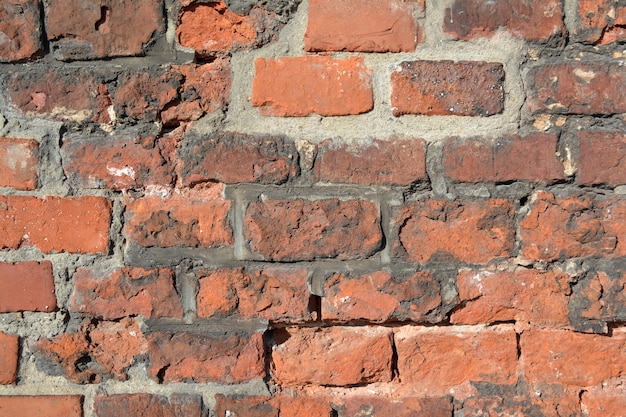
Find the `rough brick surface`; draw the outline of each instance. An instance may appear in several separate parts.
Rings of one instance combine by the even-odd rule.
[[[311,260],[321,258],[354,259],[369,257],[379,250],[382,242],[378,209],[373,202],[352,200],[344,201],[330,199],[317,201],[287,200],[272,200],[252,202],[247,208],[245,222],[245,233],[252,251],[263,255],[266,259],[280,261]]]
[[[141,315],[147,318],[172,317],[181,318],[183,313],[180,298],[175,289],[174,275],[172,271],[164,268],[148,269],[129,267],[118,268],[111,270],[103,270],[99,268],[89,268],[81,267],[73,274],[74,289],[71,299],[71,309],[76,312],[85,313],[95,317],[110,320],[132,315]]]
[[[563,20],[564,16],[560,0],[499,0],[486,2],[481,0],[456,0],[451,7],[447,8],[445,12],[444,30],[459,39],[469,39],[482,36],[492,36],[498,29],[502,28],[515,35],[531,41],[548,41],[554,38],[563,36],[565,32]]]
[[[438,397],[424,398],[403,396],[401,400],[397,398],[371,397],[353,397],[348,397],[333,399],[332,404],[338,411],[338,417],[354,417],[363,415],[364,411],[368,416],[375,417],[384,417],[388,416],[405,417],[419,416],[438,417],[451,417],[453,414],[453,405],[450,397]]]
[[[381,271],[363,275],[335,274],[328,279],[324,286],[324,295],[321,306],[321,314],[324,320],[335,321],[351,321],[366,320],[376,322],[397,321],[435,321],[441,318],[438,308],[442,302],[440,285],[426,272],[418,272],[403,278],[394,277],[389,273]]]
[[[78,383],[98,383],[107,379],[125,380],[128,376],[127,371],[133,363],[135,356],[148,353],[148,344],[136,320],[125,318],[117,322],[96,322],[92,323],[88,320],[82,323],[77,331],[64,333],[51,339],[42,338],[37,342],[36,349],[40,368],[53,370],[57,374],[64,374],[68,380]]]
[[[392,374],[391,364],[392,360],[391,330],[381,327],[331,327],[327,328],[288,328],[275,332],[278,343],[272,350],[272,372],[275,380],[280,384],[295,386],[309,384],[332,386],[342,386],[376,382],[387,382],[391,380]],[[308,366],[308,364],[319,361],[333,366]]]
[[[443,163],[446,177],[454,181],[467,182],[503,182],[519,180],[548,183],[564,179],[564,170],[556,155],[557,137],[552,134],[532,134],[524,137],[510,136],[485,140],[467,140],[456,138],[448,139],[444,147],[444,156]]]
[[[16,382],[16,377],[18,365],[19,347],[19,340],[17,336],[5,334],[0,332],[0,384],[12,384]],[[0,411],[2,410],[2,406],[0,404]]]
[[[458,290],[462,307],[454,311],[449,318],[452,324],[483,324],[515,320],[524,323],[529,322],[535,326],[546,326],[563,327],[569,325],[568,314],[569,276],[563,273],[553,272],[542,272],[533,270],[522,269],[506,271],[462,271],[458,277]]]
[[[561,64],[541,65],[531,68],[527,75],[527,82],[530,88],[527,101],[529,109],[533,112],[548,112],[562,114],[612,114],[626,112],[626,101],[624,97],[626,85],[626,76],[621,65],[617,63],[598,61],[600,62],[580,62]]]
[[[364,65],[363,58],[353,57],[341,60],[322,56],[307,56],[270,59],[259,59],[255,60],[256,74],[253,81],[252,104],[260,109],[262,114],[270,116],[305,116],[314,113],[324,116],[335,116],[365,113],[373,109],[372,71]]]
[[[622,220],[626,212],[626,201],[615,199],[596,199],[591,195],[575,194],[562,198],[556,198],[553,194],[541,191],[536,194],[530,211],[520,224],[520,234],[522,242],[522,255],[528,259],[539,260],[552,260],[564,257],[582,257],[598,255],[606,257],[619,257],[626,255],[626,244],[621,238],[626,232],[626,228]]]
[[[37,0],[8,0],[0,3],[0,62],[14,62],[36,57],[42,49],[42,41],[41,43],[42,31],[40,16],[39,5]]]
[[[395,245],[396,251],[406,251],[407,259],[413,262],[426,262],[434,256],[443,256],[452,257],[462,262],[479,263],[487,263],[493,259],[510,255],[514,242],[513,215],[513,207],[507,200],[496,199],[463,202],[457,201],[427,200],[409,204],[397,211],[394,220],[398,228],[399,241]]]
[[[111,204],[107,199],[100,197],[47,197],[42,199],[34,197],[20,196],[0,196],[0,248],[16,249],[23,246],[33,246],[46,253],[55,252],[100,253],[106,252],[109,241],[109,227],[111,220]]]
[[[594,273],[588,273],[573,286],[573,291],[570,302],[570,317],[575,320],[576,330],[593,331],[607,333],[607,323],[623,321],[626,317],[626,295],[623,290],[626,285],[626,270],[610,264]]]
[[[243,318],[260,318],[274,322],[298,322],[309,321],[315,318],[315,314],[309,307],[310,298],[307,285],[309,272],[301,268],[292,269],[273,267],[268,267],[261,270],[255,270],[239,268],[200,272],[197,300],[197,313],[199,317],[222,317],[231,315]]]
[[[230,384],[244,382],[265,376],[265,361],[262,335],[258,333],[247,336],[228,335],[224,336],[186,332],[168,333],[159,332],[148,335],[150,365],[148,371],[149,376],[161,383],[191,381],[202,383],[213,382]]]
[[[622,133],[617,131],[599,132],[586,131],[578,133],[580,148],[580,157],[578,161],[578,183],[584,185],[603,184],[607,184],[611,186],[626,184],[626,136]]]
[[[142,53],[145,45],[150,42],[155,34],[162,32],[165,28],[162,0],[152,0],[137,2],[130,0],[99,0],[88,2],[77,0],[45,0],[46,32],[56,58],[64,60],[87,59],[118,56],[137,55]]]
[[[376,140],[369,144],[346,146],[340,146],[328,140],[320,145],[314,167],[316,181],[334,183],[346,183],[366,185],[374,184],[406,186],[427,179],[425,155],[426,151],[424,141],[420,139],[395,139],[387,141]]]
[[[370,52],[414,52],[417,41],[421,36],[416,24],[415,15],[423,10],[423,1],[413,0],[409,1],[393,0],[348,0],[344,1],[322,0],[312,0],[309,5],[308,14],[308,24],[304,39],[306,51],[347,51]]]
[[[576,22],[574,30],[574,35],[581,40],[597,44],[609,44],[614,42],[626,40],[626,6],[621,2],[610,0],[579,0],[577,3],[577,11]]]
[[[38,179],[39,148],[36,140],[24,139],[0,138],[0,187],[9,187],[21,190],[32,190],[37,187]]]
[[[592,390],[584,392],[581,399],[581,407],[585,414],[585,416],[593,417],[616,416],[622,414],[626,407],[626,392],[622,389],[607,389],[605,390]]]
[[[222,394],[215,395],[216,403],[215,413],[217,417],[233,416],[250,417],[297,417],[306,415],[317,416],[321,416],[330,415],[333,411],[329,399],[324,397],[312,397],[277,395],[273,397],[261,396],[237,396],[239,395],[226,396]]]
[[[52,265],[50,261],[38,262],[34,262],[7,263],[0,263],[0,312],[36,311],[43,312],[48,312],[56,310],[57,303]]]
[[[425,387],[451,388],[469,381],[499,384],[514,384],[517,377],[517,358],[516,335],[511,326],[500,326],[488,328],[477,328],[466,330],[462,328],[419,328],[406,326],[395,330],[395,342],[398,358],[398,370],[401,381],[405,383],[415,383]]]
[[[214,184],[206,187],[198,187],[191,189],[154,191],[143,197],[134,199],[126,198],[125,224],[124,233],[130,241],[144,247],[156,246],[161,247],[186,246],[195,247],[211,247],[233,244],[232,230],[227,219],[230,202],[224,200],[222,195],[223,185]]]
[[[79,395],[62,395],[48,396],[44,395],[36,396],[18,396],[6,395],[0,397],[0,415],[5,416],[38,417],[83,417],[83,397]]]
[[[626,334],[623,330],[614,330],[611,336],[578,333],[564,330],[547,329],[524,332],[521,336],[521,349],[522,355],[520,361],[523,374],[528,382],[541,382],[547,384],[562,384],[582,387],[598,385],[612,378],[623,377],[626,372],[625,350]]]
[[[463,61],[459,62],[447,61],[406,61],[401,63],[391,77],[392,90],[391,103],[394,115],[399,116],[408,114],[429,115],[489,116],[501,113],[504,108],[504,70],[502,64],[496,63]]]
[[[168,398],[161,396],[146,394],[113,394],[111,395],[99,395],[95,396],[94,411],[94,417],[118,417],[121,409],[125,416],[130,417],[157,416],[164,417],[177,417],[181,416],[192,417],[200,417],[203,415],[201,397],[193,395],[179,394],[175,394]]]
[[[206,138],[189,138],[179,153],[182,164],[182,178],[185,185],[208,181],[217,181],[227,183],[238,183],[242,182],[270,184],[281,184],[296,176],[299,172],[298,161],[298,153],[294,144],[281,136],[257,136],[241,134],[233,132],[221,132]]]
[[[116,119],[123,120],[140,120],[155,121],[160,120],[160,113],[169,105],[173,105],[178,97],[178,92],[183,81],[183,75],[176,71],[167,71],[160,69],[137,71],[127,71],[119,76],[117,88],[113,95],[113,109]]]

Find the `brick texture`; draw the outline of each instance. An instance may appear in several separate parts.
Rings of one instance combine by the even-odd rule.
[[[32,190],[37,187],[38,179],[38,164],[39,160],[38,149],[38,144],[36,141],[29,139],[0,138],[0,186],[5,187],[9,187],[20,190]]]
[[[0,333],[0,384],[4,385],[8,384],[12,384],[16,382],[16,377],[18,365],[19,347],[19,340],[17,336]]]
[[[626,184],[626,162],[624,162],[626,154],[626,137],[620,132],[613,131],[605,132],[599,132],[587,131],[578,133],[580,144],[580,157],[578,161],[578,182],[583,185],[604,184],[614,186]]]
[[[40,19],[39,5],[37,0],[10,0],[3,2],[0,6],[0,62],[12,62],[24,60],[36,57],[40,53],[43,48],[41,40],[42,36],[42,27]]]
[[[201,397],[192,395],[179,394],[175,394],[168,398],[160,396],[148,394],[114,394],[112,395],[97,395],[95,399],[94,408],[94,415],[97,417],[114,417],[119,415],[120,409],[124,411],[124,415],[130,417],[136,417],[148,415],[156,415],[166,417],[175,417],[179,416],[200,417],[203,415]]]
[[[49,261],[39,262],[34,262],[7,263],[0,263],[0,312],[36,311],[43,312],[48,312],[56,310],[57,306],[57,301],[55,293],[55,286],[52,265]]]
[[[48,395],[28,396],[20,395],[12,396],[0,396],[0,415],[7,416],[40,417],[82,417],[83,413],[83,407],[82,405],[83,397],[78,395]]]

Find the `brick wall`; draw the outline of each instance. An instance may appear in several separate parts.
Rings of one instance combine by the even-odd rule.
[[[225,2],[181,0],[6,0],[0,3],[0,416],[50,417],[177,416],[209,417],[504,416],[619,416],[626,407],[626,139],[626,2],[619,0],[229,0]]]

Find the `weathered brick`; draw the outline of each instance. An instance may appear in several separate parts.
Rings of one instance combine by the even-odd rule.
[[[422,39],[421,28],[417,27],[415,16],[423,11],[424,7],[423,0],[404,1],[400,0],[345,0],[341,1],[329,0],[313,0],[309,3],[307,28],[304,39],[306,51],[341,51],[364,52],[410,52],[415,50],[417,41]]]
[[[524,323],[529,322],[534,326],[565,326],[569,325],[568,314],[569,276],[563,273],[552,271],[540,271],[525,269],[503,271],[492,271],[488,270],[476,271],[464,270],[458,276],[458,289],[461,306],[450,315],[450,322],[454,324],[485,324],[513,320]]]
[[[229,396],[219,394],[215,396],[216,402],[216,417],[290,417],[313,416],[322,416],[331,415],[332,411],[328,398],[322,397],[289,396],[285,395],[276,395],[272,397],[254,396],[239,396],[235,395]]]
[[[251,202],[247,208],[245,220],[245,233],[253,252],[262,254],[266,259],[277,261],[311,260],[322,258],[353,259],[365,258],[372,255],[380,249],[382,241],[378,208],[374,203],[365,201],[328,199],[316,201],[288,200],[271,200]]]
[[[517,417],[528,416],[546,417],[551,416],[580,416],[580,404],[579,391],[571,390],[563,390],[561,386],[546,387],[545,384],[540,384],[536,387],[529,386],[527,391],[522,383],[520,389],[515,389],[515,386],[484,384],[481,395],[463,400],[462,415],[466,417],[505,416]]]
[[[57,304],[55,292],[55,286],[52,265],[50,261],[38,262],[33,262],[5,263],[0,263],[0,312],[36,311],[43,312],[48,312],[56,310]]]
[[[123,121],[128,119],[137,120],[156,121],[160,120],[160,114],[167,106],[175,103],[178,98],[178,92],[183,81],[183,75],[176,71],[171,71],[163,68],[126,71],[118,77],[117,88],[112,95],[114,113],[116,118]]]
[[[533,67],[527,72],[526,79],[529,90],[527,97],[528,108],[533,112],[546,112],[562,114],[613,114],[626,112],[626,73],[619,63],[597,61],[599,62],[578,62],[559,64],[546,64]]]
[[[626,21],[626,6],[621,2],[613,0],[578,0],[577,5],[577,10],[576,21],[573,33],[575,39],[590,42],[596,44],[607,44],[626,40],[626,33],[625,29]]]
[[[386,417],[390,416],[401,417],[427,416],[430,417],[452,417],[453,413],[453,405],[451,397],[432,397],[428,398],[414,397],[407,396],[387,398],[379,396],[366,397],[356,396],[346,396],[337,398],[332,400],[332,405],[337,411],[338,417],[355,417],[362,416],[365,412],[367,416],[376,417]]]
[[[173,165],[163,157],[159,142],[153,137],[147,137],[135,136],[131,133],[109,135],[105,137],[97,135],[84,139],[84,133],[65,136],[61,150],[64,171],[70,185],[79,188],[105,188],[120,190],[139,188],[151,185],[167,186],[173,184]]]
[[[504,29],[510,33],[526,40],[546,42],[564,36],[565,30],[563,21],[564,15],[560,0],[498,0],[486,2],[481,0],[456,0],[453,5],[445,10],[444,31],[451,34],[456,38],[465,40],[485,36],[492,36],[499,29]]]
[[[443,162],[446,178],[454,181],[467,182],[503,182],[519,180],[548,183],[564,179],[564,167],[556,158],[557,135],[536,133],[522,137],[516,135],[484,140],[450,138],[445,142]]]
[[[212,247],[233,244],[232,230],[229,224],[227,217],[231,202],[223,199],[223,184],[213,184],[205,187],[195,187],[191,189],[154,191],[135,199],[127,197],[125,201],[125,220],[124,235],[133,243],[146,247],[156,246],[161,247],[186,246],[197,247]]]
[[[173,317],[181,318],[183,313],[180,298],[176,291],[173,271],[164,268],[148,269],[129,267],[118,268],[111,270],[93,267],[80,267],[74,274],[74,290],[70,300],[72,311],[89,314],[95,317],[109,320],[116,319],[131,315],[141,315],[147,318]]]
[[[308,272],[301,268],[291,269],[275,267],[269,267],[257,270],[243,268],[221,269],[213,271],[200,271],[199,288],[197,296],[197,313],[199,317],[207,317],[234,316],[244,318],[260,318],[274,322],[301,322],[313,320],[316,316],[309,306],[310,297],[307,284]]]
[[[302,57],[288,57],[273,59],[255,59],[256,74],[253,81],[252,102],[253,106],[259,107],[262,114],[269,116],[305,116],[316,113],[322,116],[336,116],[365,113],[373,109],[372,70],[365,66],[363,58],[355,57],[344,59],[334,59],[323,56],[306,56]]]
[[[148,353],[148,344],[138,324],[134,319],[125,318],[117,322],[92,322],[88,320],[82,323],[76,332],[64,333],[51,339],[41,338],[35,348],[40,367],[49,370],[56,369],[51,373],[64,374],[67,379],[77,383],[98,383],[106,379],[127,380],[127,371],[133,363],[136,356]]]
[[[425,328],[405,326],[395,330],[395,342],[398,358],[398,371],[400,379],[403,383],[413,383],[430,388],[451,388],[469,382],[486,382],[496,384],[514,384],[517,377],[517,349],[516,334],[512,326],[502,326],[469,328],[457,327],[435,327]]]
[[[83,397],[78,395],[57,395],[22,396],[4,395],[0,397],[0,415],[4,416],[37,417],[83,417]]]
[[[606,388],[602,390],[587,390],[581,394],[581,408],[583,411],[585,416],[592,417],[597,417],[618,416],[622,414],[626,408],[626,393],[624,389],[616,388]]]
[[[578,161],[578,183],[584,185],[603,184],[607,184],[611,186],[626,184],[626,137],[622,132],[612,131],[603,132],[601,131],[580,131],[578,135],[580,146],[580,157]]]
[[[626,255],[626,243],[621,238],[626,232],[626,226],[622,220],[626,214],[626,200],[596,198],[589,194],[576,194],[557,199],[552,193],[540,191],[533,198],[531,211],[520,223],[521,253],[523,257],[535,260],[552,260],[561,258],[582,257],[601,255],[605,257],[618,257]]]
[[[25,196],[0,196],[0,249],[16,249],[23,246],[33,246],[44,252],[103,253],[107,251],[109,240],[109,227],[111,220],[111,202],[105,198],[88,196],[80,197],[52,197],[40,198]]]
[[[420,201],[406,205],[395,213],[394,221],[398,228],[399,241],[394,244],[397,253],[401,253],[403,248],[406,252],[408,260],[414,262],[426,262],[434,256],[451,256],[463,262],[476,263],[486,263],[496,258],[509,256],[513,248],[515,233],[513,226],[514,209],[510,202],[500,199],[461,202],[457,201],[431,200]]]
[[[117,417],[121,413],[127,417],[159,416],[160,417],[177,417],[181,416],[192,417],[201,417],[204,415],[202,409],[202,401],[201,396],[185,394],[172,394],[170,398],[150,394],[139,393],[135,394],[105,394],[96,396],[94,404],[94,417]]]
[[[158,381],[163,383],[190,381],[204,383],[209,382],[228,383],[240,383],[265,376],[265,361],[262,334],[255,333],[250,336],[200,334],[182,331],[175,333],[156,332],[148,335],[150,345],[149,350],[150,365],[148,369],[149,376]]]
[[[46,0],[44,6],[46,18],[46,32],[55,56],[62,60],[88,59],[121,56],[140,55],[144,52],[144,48],[157,34],[161,34],[165,28],[165,18],[163,14],[163,5],[161,0],[151,0],[138,2],[130,0],[99,0],[87,2],[80,0]]]
[[[12,62],[30,59],[37,57],[42,50],[42,27],[40,19],[39,0],[5,0],[0,5],[0,62]]]
[[[503,65],[498,63],[462,61],[458,62],[448,61],[406,61],[401,63],[391,76],[392,90],[391,101],[394,117],[408,114],[425,115],[491,116],[502,112],[504,108],[504,93],[503,84],[505,75]]]
[[[35,140],[27,139],[0,138],[0,187],[9,187],[21,190],[32,190],[37,187],[38,179],[39,145]]]
[[[176,31],[178,40],[181,46],[193,48],[199,56],[210,57],[219,53],[225,53],[253,44],[257,36],[257,32],[252,19],[248,16],[239,15],[229,10],[223,0],[209,3],[194,3],[181,9]]]
[[[298,153],[294,144],[282,136],[256,136],[231,132],[218,132],[206,138],[188,138],[179,153],[182,164],[182,178],[184,186],[200,182],[211,181],[217,181],[227,183],[238,183],[243,182],[269,184],[281,184],[296,176],[299,172],[298,163]]]
[[[578,333],[566,330],[547,329],[527,331],[522,334],[520,343],[522,355],[520,361],[523,374],[529,383],[538,382],[549,384],[562,384],[583,387],[587,386],[598,385],[612,378],[623,377],[626,373],[626,334],[623,330],[614,329],[611,336]]]
[[[319,147],[314,167],[315,180],[323,182],[338,183],[348,183],[366,185],[374,184],[407,186],[419,181],[427,180],[425,153],[425,142],[421,139],[395,139],[387,141],[375,140],[371,144],[355,145],[339,145],[332,141],[325,141]]]
[[[381,271],[368,274],[359,275],[353,274],[335,274],[326,281],[321,306],[321,314],[324,320],[339,321],[366,320],[376,322],[385,322],[390,320],[407,321],[436,321],[441,319],[441,315],[438,309],[442,302],[440,285],[426,272],[418,272],[403,278],[393,276],[389,273]]]
[[[342,386],[378,382],[389,382],[392,377],[392,331],[385,327],[362,327],[293,328],[275,331],[275,337],[279,342],[272,350],[272,374],[278,384],[297,386],[309,384],[329,386]],[[331,366],[317,366],[320,362]]]
[[[16,382],[16,377],[18,365],[19,347],[19,340],[17,336],[9,335],[0,332],[0,384],[12,384]],[[0,401],[0,416],[2,410],[1,399]]]

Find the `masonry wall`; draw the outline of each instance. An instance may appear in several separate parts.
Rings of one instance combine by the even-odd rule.
[[[626,44],[626,2],[619,0],[231,0],[226,3],[184,0],[5,0],[0,3],[0,416],[52,417],[175,416],[265,417],[320,416],[619,416],[626,407],[626,185]]]

